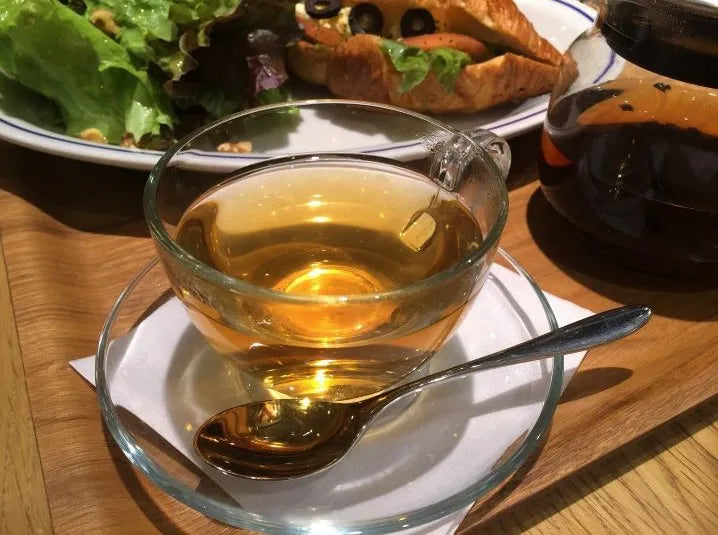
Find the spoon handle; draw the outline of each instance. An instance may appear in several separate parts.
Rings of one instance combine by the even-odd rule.
[[[371,404],[378,408],[420,388],[473,372],[537,360],[550,357],[578,352],[622,338],[634,332],[647,323],[651,315],[651,311],[647,306],[635,305],[616,308],[593,315],[517,345],[422,378],[408,383],[375,398],[376,402]]]
[[[569,354],[585,350],[620,339],[631,334],[646,324],[651,315],[651,311],[647,306],[634,305],[616,308],[593,315],[512,347],[470,362],[482,362],[498,360],[509,360],[513,363],[520,363],[538,359],[544,357]]]

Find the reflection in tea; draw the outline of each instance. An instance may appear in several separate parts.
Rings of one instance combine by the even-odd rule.
[[[255,297],[221,289],[211,298],[179,280],[174,283],[196,326],[217,350],[265,386],[291,396],[333,400],[354,399],[378,392],[405,377],[425,361],[450,334],[476,287],[477,270],[470,270],[443,285],[419,290],[409,297],[395,293],[382,296],[369,295],[358,303],[346,296],[385,293],[423,280],[453,266],[481,246],[482,233],[476,220],[451,193],[441,190],[437,197],[437,186],[422,175],[391,164],[367,159],[339,157],[314,157],[282,164],[270,164],[239,178],[228,179],[196,201],[182,216],[175,239],[183,248],[205,264],[252,285],[284,294],[284,299],[273,296]]]

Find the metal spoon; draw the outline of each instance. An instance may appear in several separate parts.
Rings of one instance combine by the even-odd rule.
[[[347,453],[363,434],[380,411],[389,404],[406,395],[431,385],[474,372],[581,351],[625,337],[643,326],[650,318],[651,310],[644,306],[627,306],[600,313],[512,347],[416,380],[374,397],[356,402],[343,403],[289,398],[251,403],[229,409],[211,418],[196,432],[194,448],[204,460],[223,472],[247,478],[268,480],[296,478],[314,473],[335,463]]]

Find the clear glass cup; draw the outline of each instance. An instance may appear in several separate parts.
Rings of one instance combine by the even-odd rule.
[[[196,327],[215,349],[249,377],[279,394],[337,401],[371,396],[401,381],[427,361],[454,331],[488,274],[507,215],[506,175],[511,156],[505,141],[486,131],[460,133],[428,117],[387,106],[358,102],[333,100],[297,102],[253,109],[222,119],[188,136],[166,153],[152,172],[145,191],[145,215],[161,261],[175,293],[185,305]],[[243,277],[242,269],[218,270],[215,254],[204,250],[205,245],[225,247],[218,220],[197,230],[183,226],[178,240],[178,229],[186,210],[231,180],[264,188],[272,212],[236,198],[231,226],[243,232],[252,227],[262,239],[283,227],[272,218],[275,212],[301,211],[301,225],[312,225],[310,246],[333,247],[331,232],[324,223],[330,220],[335,229],[360,227],[408,240],[417,250],[417,266],[426,241],[436,240],[437,225],[444,224],[437,207],[444,202],[455,202],[476,221],[482,239],[465,248],[455,260],[423,278],[415,278],[388,288],[364,287],[365,274],[347,275],[353,265],[339,267],[347,292],[289,292]],[[309,176],[288,193],[286,184],[270,173],[296,173],[320,164],[374,172],[388,170],[409,180],[419,180],[435,186],[411,195],[413,182],[386,183],[383,193],[369,187],[346,192],[355,174],[315,185]],[[315,263],[286,287],[316,275],[324,264]],[[198,231],[204,245],[190,250],[186,237]],[[386,252],[370,243],[362,245],[376,256]],[[382,206],[389,206],[392,217],[380,212]],[[390,204],[376,197],[390,195]],[[410,259],[405,268],[410,271],[414,265]],[[258,254],[249,253],[247,263]]]
[[[428,532],[433,521],[480,500],[491,503],[509,479],[545,439],[561,393],[564,364],[562,356],[470,375],[424,390],[408,410],[385,425],[375,422],[350,454],[338,464],[314,476],[296,480],[265,482],[227,476],[203,463],[193,451],[194,429],[221,408],[252,400],[256,393],[242,390],[244,381],[227,361],[210,348],[184,315],[158,262],[153,260],[129,282],[108,314],[98,344],[95,372],[98,400],[109,433],[141,477],[131,492],[143,507],[162,512],[181,533],[214,533],[219,529],[215,521],[262,532],[304,535],[317,532],[376,535],[421,526],[420,533]],[[519,264],[499,248],[494,266],[471,313],[452,340],[428,364],[430,374],[508,347],[557,328],[556,318],[543,292]],[[122,476],[135,481],[118,456],[112,455]],[[174,321],[169,327],[162,322],[168,316]]]

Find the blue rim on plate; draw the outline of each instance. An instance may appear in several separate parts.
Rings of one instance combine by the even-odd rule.
[[[162,153],[157,151],[100,144],[82,140],[41,128],[26,121],[8,116],[0,110],[0,138],[15,144],[48,153],[91,162],[129,168],[147,170],[152,168]],[[479,121],[472,127],[488,129],[505,138],[520,134],[541,124],[548,108],[548,95],[538,97],[539,102],[520,112],[512,112],[500,119],[484,122]],[[578,16],[585,21],[587,28],[592,24],[596,16],[595,10],[575,0],[543,0]],[[210,153],[204,153],[201,157],[231,159],[237,162],[254,162],[278,155],[274,154],[269,156]],[[615,67],[617,58],[612,52],[601,66],[597,66],[594,83],[601,81]],[[370,154],[410,147],[403,144],[389,144],[385,146],[368,148],[365,152]],[[449,125],[452,120],[446,120]]]
[[[226,503],[202,494],[175,479],[152,459],[125,426],[113,402],[107,378],[107,360],[114,324],[121,315],[123,305],[148,273],[157,266],[158,260],[154,260],[139,272],[120,295],[109,314],[100,336],[95,367],[97,394],[103,417],[115,441],[130,461],[152,481],[164,491],[179,501],[205,515],[230,525],[263,531],[288,533],[297,535],[312,532],[311,526],[281,521],[236,507],[228,507]],[[522,443],[497,467],[468,487],[442,500],[412,511],[364,522],[333,522],[326,526],[333,533],[344,533],[354,535],[375,535],[428,524],[472,504],[509,479],[543,440],[548,430],[560,397],[563,381],[564,357],[558,355],[547,361],[551,376],[543,406],[533,426],[526,432]],[[532,288],[550,330],[555,330],[558,326],[554,313],[542,291],[520,264],[500,248],[499,254],[522,278]]]

